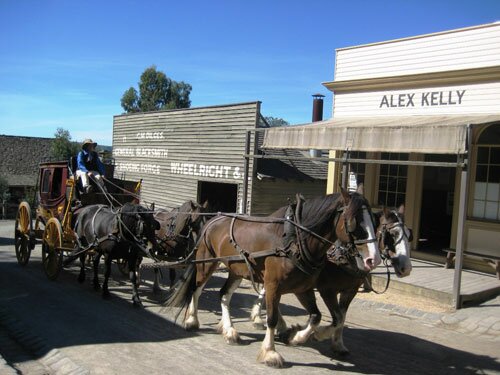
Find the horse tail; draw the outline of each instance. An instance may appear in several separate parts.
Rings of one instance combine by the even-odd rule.
[[[167,308],[180,307],[175,316],[175,320],[176,322],[180,314],[188,305],[191,299],[196,288],[196,264],[192,263],[187,268],[183,275],[179,279],[176,283],[173,288],[174,290],[171,296],[166,300],[164,304]]]

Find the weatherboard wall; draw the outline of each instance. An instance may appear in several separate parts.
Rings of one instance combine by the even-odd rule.
[[[335,81],[341,81],[366,79],[382,77],[406,75],[455,70],[472,69],[498,65],[500,58],[500,22],[463,29],[394,40],[371,44],[337,49],[336,54]]]
[[[156,206],[169,209],[177,206],[190,199],[196,200],[198,196],[198,181],[238,184],[238,211],[242,211],[242,200],[244,168],[244,156],[247,130],[255,129],[260,111],[260,102],[253,102],[240,104],[123,115],[114,116],[113,133],[113,155],[116,167],[115,172],[117,177],[133,180],[143,179],[141,194],[142,199],[147,202],[155,202]],[[253,160],[250,159],[249,176],[253,176]],[[252,182],[250,177],[249,182],[249,201],[252,188]],[[249,149],[253,150],[253,140]]]

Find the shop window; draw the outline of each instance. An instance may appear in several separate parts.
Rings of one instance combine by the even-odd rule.
[[[408,166],[406,165],[398,165],[382,164],[380,167],[378,195],[378,204],[390,207],[397,207],[405,203]],[[405,153],[381,153],[381,160],[408,160],[409,154]]]
[[[490,220],[500,220],[500,127],[493,125],[484,131],[480,137],[478,144],[477,153],[476,174],[474,188],[474,199],[472,216],[476,218]]]

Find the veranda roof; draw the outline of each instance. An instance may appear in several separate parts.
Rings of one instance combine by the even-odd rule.
[[[449,154],[461,154],[466,152],[466,146],[467,126],[500,122],[500,114],[435,115],[427,116],[416,115],[412,116],[362,117],[343,117],[299,126],[277,127],[266,129],[262,148],[277,149],[290,149],[351,150],[373,152],[403,152]]]

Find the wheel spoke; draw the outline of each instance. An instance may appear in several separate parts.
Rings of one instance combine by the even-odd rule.
[[[43,264],[47,277],[52,280],[56,279],[62,267],[62,255],[60,252],[62,236],[62,230],[60,222],[57,219],[53,218],[46,223],[43,239],[44,237],[44,242],[42,248],[42,252]]]
[[[31,223],[30,208],[27,202],[22,202],[19,206],[15,224],[15,247],[16,257],[20,265],[26,265],[29,260],[31,252],[30,241],[31,243],[31,236],[33,235],[31,231],[32,228]]]

